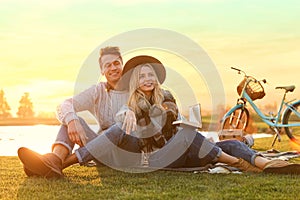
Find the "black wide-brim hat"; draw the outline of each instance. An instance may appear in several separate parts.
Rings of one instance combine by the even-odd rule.
[[[166,75],[166,71],[164,65],[157,59],[151,56],[144,55],[140,55],[132,58],[125,63],[122,73],[122,76],[118,84],[118,88],[123,90],[128,89],[129,89],[129,83],[133,69],[139,65],[148,63],[149,64],[152,66],[157,76],[159,83],[161,84],[165,81]]]

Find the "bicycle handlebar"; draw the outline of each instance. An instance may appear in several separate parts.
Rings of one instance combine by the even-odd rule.
[[[233,67],[230,68],[237,71],[238,71],[239,74],[243,73],[245,76],[245,77],[249,78],[250,76],[247,75],[243,70]],[[255,83],[256,81],[259,82],[267,83],[266,79],[261,80],[257,80],[253,77],[252,77],[254,80]]]
[[[246,76],[247,76],[245,72],[243,70],[233,67],[230,68],[237,71],[238,71],[239,74],[242,73]]]
[[[231,67],[231,69],[239,71],[242,71],[240,69],[233,67]]]

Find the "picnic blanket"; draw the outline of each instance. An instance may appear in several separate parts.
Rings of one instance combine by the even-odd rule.
[[[275,159],[279,159],[287,161],[291,159],[291,158],[295,158],[300,157],[300,152],[296,151],[294,151],[280,152],[276,150],[271,150],[273,151],[267,151],[257,152],[261,155],[271,160]],[[214,167],[208,169],[208,173],[242,173],[239,169],[232,167],[229,166],[225,164],[217,163],[217,164],[213,166]],[[203,170],[202,172],[204,172]],[[195,173],[197,173],[196,171]]]
[[[295,158],[300,157],[300,152],[296,151],[291,151],[281,152],[274,150],[272,151],[270,151],[258,152],[262,155],[267,158],[272,159],[277,159],[286,160],[286,161],[292,158]]]
[[[175,171],[181,171],[197,173],[213,173],[211,174],[218,173],[235,173],[237,174],[242,173],[239,169],[232,167],[222,163],[217,163],[214,165],[208,165],[204,167],[186,168],[165,168],[160,170]],[[257,152],[261,155],[271,160],[274,159],[279,159],[287,161],[291,159],[291,158],[295,158],[300,157],[300,152],[296,151],[291,151],[281,152],[274,150],[270,151],[265,151]]]
[[[218,173],[226,174],[233,173],[237,174],[241,174],[242,173],[239,169],[226,165],[228,164],[220,163],[213,164],[215,165],[210,164],[203,167],[194,167],[174,168],[158,168],[148,167],[144,166],[127,169],[126,171],[132,171],[147,172],[159,170],[166,171],[190,172],[195,173],[203,173],[220,174]],[[291,151],[281,152],[274,150],[272,151],[265,151],[257,152],[261,155],[271,160],[274,159],[279,159],[287,161],[291,159],[291,158],[295,158],[300,157],[300,152],[296,151]],[[95,165],[97,164],[93,162],[89,162],[89,163],[85,165],[90,167]]]

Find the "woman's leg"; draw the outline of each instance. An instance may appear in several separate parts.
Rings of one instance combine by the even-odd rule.
[[[215,144],[222,149],[222,151],[230,155],[235,157],[244,159],[245,160],[253,165],[255,165],[255,161],[258,155],[259,155],[257,152],[250,148],[244,143],[237,140],[226,140],[218,142]]]
[[[243,171],[256,172],[261,172],[261,170],[247,162],[237,156],[229,154],[225,152],[219,147],[216,144],[212,143],[207,139],[199,133],[196,133],[196,135],[191,145],[188,150],[185,166],[198,166],[202,166],[205,164],[213,164],[217,162],[219,162],[227,164],[234,167],[238,168]]]
[[[222,154],[222,150],[214,144],[210,142],[203,136],[199,134],[192,129],[185,128],[179,130],[169,141],[163,148],[156,152],[151,154],[149,158],[149,165],[152,167],[162,168],[166,167],[170,168],[189,167],[203,167],[209,164],[212,164],[216,162]]]
[[[218,157],[217,162],[225,163],[229,165],[233,165],[233,164],[238,162],[239,159],[223,152],[222,152],[220,156]]]
[[[253,165],[259,167],[257,168],[264,169],[265,165],[270,162],[270,160],[262,156],[254,150],[249,147],[245,144],[244,143],[237,140],[225,140],[223,141],[217,142],[216,145],[220,147],[222,150],[228,154],[238,158],[241,158],[245,160]]]
[[[258,169],[261,171],[268,173],[290,174],[299,174],[300,172],[300,165],[291,163],[281,160],[277,159],[273,160],[270,160],[260,155],[255,151],[243,143],[239,141],[235,140],[226,140],[216,143],[217,147],[218,146],[225,152],[228,154],[242,159],[238,165],[246,167],[248,169],[254,170],[256,172],[260,172],[256,170]],[[248,161],[253,167],[254,165],[257,169],[254,168],[248,165]],[[242,161],[243,160],[247,161],[247,164],[246,162]]]
[[[243,160],[228,154],[222,151],[222,149],[215,144],[206,139],[204,136],[196,132],[191,129],[183,129],[174,136],[166,146],[157,152],[150,156],[149,162],[150,166],[163,168],[164,167],[178,168],[179,167],[202,167],[219,162],[225,163],[231,166],[237,167],[243,171],[261,172],[261,170],[253,166],[249,163]],[[178,154],[175,157],[174,152]],[[170,160],[171,157],[174,160]]]

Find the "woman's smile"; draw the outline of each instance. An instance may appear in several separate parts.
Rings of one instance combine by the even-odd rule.
[[[139,76],[139,81],[140,89],[144,92],[149,92],[153,90],[155,85],[156,79],[153,70],[147,66],[145,66],[141,68]]]

